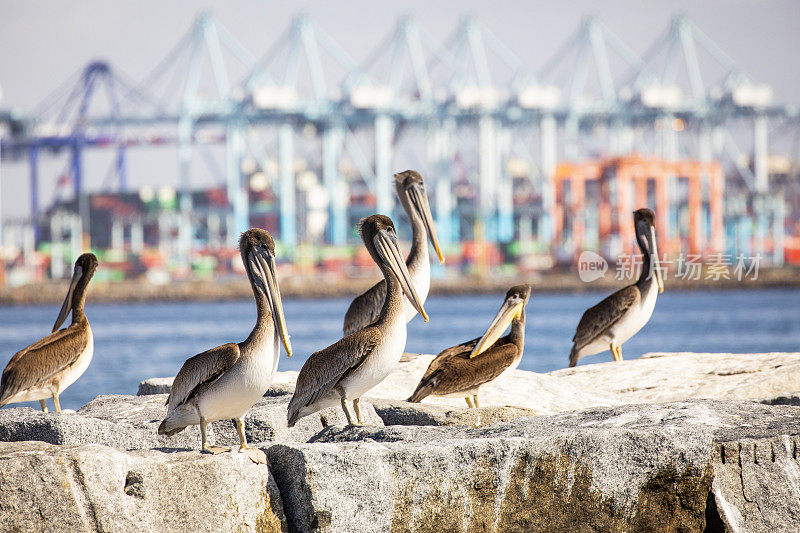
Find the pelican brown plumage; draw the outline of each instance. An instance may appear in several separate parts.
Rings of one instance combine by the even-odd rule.
[[[610,349],[615,361],[622,361],[621,345],[633,336],[649,321],[655,306],[657,297],[664,289],[659,263],[654,220],[654,213],[648,209],[640,209],[634,212],[634,226],[637,242],[643,257],[641,273],[636,283],[619,290],[584,312],[577,327],[573,340],[573,345],[569,358],[569,366],[574,367],[580,358]]]
[[[203,452],[218,453],[231,449],[207,444],[206,430],[208,422],[226,419],[234,419],[240,441],[240,450],[256,462],[264,462],[263,452],[248,447],[244,430],[244,415],[263,395],[272,383],[277,367],[280,351],[279,342],[283,343],[288,357],[292,352],[285,322],[280,293],[275,274],[274,240],[267,231],[254,228],[243,233],[238,246],[255,299],[257,310],[256,323],[247,339],[239,343],[230,343],[222,345],[187,359],[175,378],[168,400],[168,411],[157,432],[170,436],[190,425],[200,425]]]
[[[372,258],[382,270],[386,283],[386,296],[377,320],[362,329],[343,338],[329,347],[311,354],[303,366],[297,378],[295,392],[289,403],[287,418],[289,427],[293,426],[298,419],[330,406],[340,403],[350,425],[363,424],[360,408],[360,397],[384,379],[400,360],[405,347],[407,333],[403,302],[407,297],[427,323],[428,317],[417,295],[400,251],[394,226],[390,218],[383,215],[374,215],[361,220],[358,230]],[[355,417],[350,411],[347,401],[352,401]]]
[[[479,407],[478,393],[481,386],[495,379],[508,370],[516,368],[523,354],[525,330],[525,306],[530,297],[531,285],[524,284],[512,287],[507,292],[503,304],[483,336],[447,349],[438,354],[431,363],[408,401],[419,402],[428,396],[465,397],[468,407]],[[508,335],[500,337],[505,331],[511,325]]]
[[[80,377],[88,367],[93,355],[93,334],[84,310],[88,284],[98,265],[97,257],[90,253],[85,253],[78,257],[75,264],[73,274],[66,297],[52,330],[51,334],[16,353],[7,364],[0,380],[0,407],[9,403],[39,400],[43,411],[47,411],[45,398],[52,398],[56,412],[61,412],[59,395]],[[72,323],[66,328],[59,330],[71,311]]]
[[[444,264],[444,257],[440,248],[422,177],[418,172],[410,170],[395,174],[395,186],[398,197],[409,218],[412,229],[412,245],[405,264],[410,275],[421,304],[424,305],[429,291],[430,281],[430,265],[427,239],[433,245],[440,262]],[[377,319],[381,311],[386,292],[386,282],[382,280],[354,299],[345,315],[343,331],[346,336],[372,323]],[[418,313],[409,300],[404,300],[403,306],[407,323]]]

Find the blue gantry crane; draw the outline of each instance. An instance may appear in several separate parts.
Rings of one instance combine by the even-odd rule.
[[[129,185],[125,154],[138,146],[165,144],[176,146],[180,219],[179,256],[188,257],[198,221],[191,217],[192,161],[196,152],[211,162],[209,147],[225,146],[223,178],[231,211],[229,237],[250,225],[249,175],[242,168],[255,166],[277,196],[281,242],[290,247],[302,241],[298,221],[304,211],[296,162],[299,154],[317,161],[326,198],[327,242],[343,245],[351,236],[351,198],[354,175],[364,182],[378,212],[389,213],[395,208],[390,179],[400,154],[425,171],[442,240],[449,243],[467,237],[509,242],[525,227],[544,244],[552,241],[553,172],[558,161],[637,152],[656,154],[667,159],[682,157],[727,161],[735,172],[730,193],[745,195],[753,212],[730,211],[731,224],[743,227],[751,221],[761,250],[771,226],[775,262],[779,262],[784,212],[783,199],[769,180],[770,127],[796,131],[799,118],[795,107],[772,104],[770,87],[754,82],[710,38],[683,16],[676,17],[664,34],[640,57],[597,18],[587,17],[559,51],[536,72],[528,72],[519,57],[478,20],[465,17],[442,43],[411,17],[404,17],[360,64],[307,15],[299,14],[259,59],[208,13],[202,13],[166,57],[140,82],[134,83],[104,61],[93,61],[57,89],[25,120],[15,122],[2,139],[2,157],[29,160],[32,222],[39,226],[39,159],[46,154],[70,153],[68,172],[79,210],[83,193],[83,155],[86,150],[113,149],[116,153],[109,181],[124,191]],[[526,167],[536,205],[523,213],[515,203],[511,161]],[[318,154],[301,151],[310,142]],[[728,243],[744,246],[732,233]],[[95,106],[101,94],[106,106]],[[597,217],[587,210],[587,223]],[[455,188],[468,190],[457,198]],[[669,218],[677,225],[677,211]]]

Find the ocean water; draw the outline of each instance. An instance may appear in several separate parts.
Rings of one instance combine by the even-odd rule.
[[[186,358],[226,342],[237,342],[247,337],[255,319],[254,302],[245,300],[233,302],[210,302],[87,304],[86,311],[94,332],[95,350],[91,367],[61,397],[62,407],[77,409],[98,394],[135,394],[140,381],[150,377],[175,375]],[[715,292],[666,292],[660,295],[651,321],[622,347],[625,359],[653,351],[744,352],[800,351],[800,290],[752,290]],[[533,294],[527,307],[526,344],[520,368],[543,373],[567,366],[572,336],[583,311],[605,297],[605,293],[567,294]],[[419,316],[410,323],[406,351],[432,353],[481,335],[502,303],[503,294],[475,296],[430,296],[425,306],[431,321],[426,325]],[[350,299],[285,300],[285,313],[295,355],[291,359],[282,354],[278,370],[299,370],[309,354],[341,339],[342,320]],[[0,307],[0,364],[2,369],[15,352],[48,334],[56,317],[59,306]],[[612,360],[611,355],[607,352],[582,359],[580,365]],[[27,404],[38,408],[38,402]]]

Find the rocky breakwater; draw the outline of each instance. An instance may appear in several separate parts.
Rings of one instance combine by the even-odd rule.
[[[295,531],[800,531],[800,407],[793,405],[800,390],[800,354],[723,355],[677,354],[586,366],[544,374],[514,371],[481,392],[484,408],[468,411],[452,400],[433,399],[417,405],[403,402],[429,361],[428,357],[409,358],[375,391],[367,427],[343,427],[344,416],[334,408],[302,420],[295,429],[285,427],[285,413],[294,373],[282,373],[275,388],[250,412],[246,421],[248,439],[266,452],[270,465],[256,465],[237,453],[208,456],[196,452],[200,437],[194,427],[169,439],[155,435],[170,380],[162,380],[158,395],[98,397],[74,414],[55,415],[22,408],[0,410],[0,526],[0,530],[153,531],[214,530]],[[213,425],[213,438],[218,444],[235,445],[237,440],[230,421]]]

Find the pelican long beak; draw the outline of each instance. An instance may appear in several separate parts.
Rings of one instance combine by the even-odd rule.
[[[415,290],[408,271],[398,246],[396,237],[385,230],[380,230],[375,236],[373,240],[374,244],[379,255],[388,266],[400,283],[403,290],[409,300],[417,311],[423,318],[426,323],[430,320]]]
[[[651,225],[650,230],[651,247],[653,254],[653,263],[654,273],[659,290],[659,294],[664,292],[664,284],[660,267],[660,260],[657,247],[657,243],[655,233],[655,228]]]
[[[72,309],[73,297],[77,283],[81,279],[83,272],[82,266],[75,265],[74,273],[69,286],[67,294],[61,309],[53,327],[52,332],[54,332],[58,330],[64,322]]]
[[[431,243],[434,247],[440,262],[443,264],[445,260],[439,244],[428,199],[424,189],[421,185],[416,184],[407,189],[409,194],[412,205],[422,219],[429,237]]]
[[[521,316],[525,303],[521,298],[514,297],[506,300],[503,304],[486,331],[470,354],[470,358],[477,356],[494,345],[494,344],[506,330],[514,319]]]
[[[270,304],[273,320],[288,357],[292,357],[292,349],[290,339],[286,325],[280,292],[275,273],[276,269],[274,256],[265,248],[258,247],[251,250],[248,257],[254,273],[258,273],[254,277],[265,294]]]

